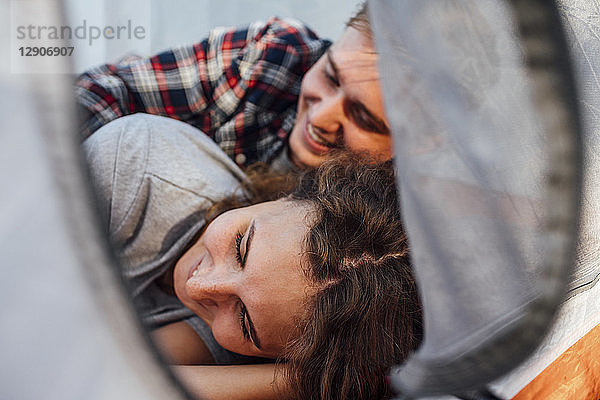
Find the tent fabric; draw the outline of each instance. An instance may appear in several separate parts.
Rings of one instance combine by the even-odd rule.
[[[183,392],[157,361],[158,357],[150,351],[144,335],[112,264],[107,241],[100,229],[76,133],[72,81],[68,75],[26,74],[10,73],[0,68],[0,119],[2,126],[0,138],[0,251],[2,255],[0,287],[0,321],[0,398],[5,399],[95,400],[144,399],[184,399]],[[61,9],[52,1],[38,1],[30,5],[57,25],[61,25]],[[52,72],[57,65],[64,71],[68,71],[68,60],[60,57],[32,57],[34,63]],[[9,16],[13,12],[8,1],[0,1],[0,16]],[[0,46],[3,54],[12,54],[7,44],[2,36]]]
[[[583,128],[583,188],[581,216],[581,228],[579,236],[576,257],[576,268],[569,288],[572,294],[588,289],[600,280],[600,167],[600,143],[598,139],[600,135],[600,66],[600,21],[598,5],[586,0],[559,0],[559,5],[573,61],[576,80],[578,87],[580,108],[582,112]]]
[[[539,376],[544,376],[544,370],[548,368],[559,359],[567,355],[573,359],[581,358],[583,362],[582,367],[589,362],[596,362],[600,357],[600,352],[586,353],[583,347],[573,347],[577,341],[584,337],[600,325],[600,285],[596,284],[587,290],[578,292],[575,296],[570,297],[562,306],[550,331],[534,354],[508,374],[491,385],[494,391],[504,398],[511,398],[523,390]],[[584,379],[590,374],[585,368],[571,369],[572,364],[560,363],[551,368],[558,374],[563,374],[563,378],[579,376],[580,389],[584,390],[592,381]],[[555,385],[551,385],[555,389],[561,389]],[[571,383],[578,383],[574,379]],[[556,366],[561,366],[560,371]]]
[[[583,123],[583,191],[581,202],[580,231],[578,239],[574,273],[570,281],[567,297],[552,328],[543,343],[529,359],[505,377],[495,382],[494,387],[507,398],[519,393],[517,398],[526,398],[545,386],[543,399],[550,395],[560,398],[564,390],[577,390],[578,395],[589,390],[596,395],[585,398],[600,398],[597,388],[599,379],[587,365],[597,365],[600,356],[600,352],[588,345],[590,341],[600,342],[597,327],[600,323],[600,286],[598,282],[600,275],[600,173],[599,163],[600,145],[598,141],[600,134],[600,114],[597,109],[600,102],[600,84],[598,80],[600,64],[600,22],[597,5],[585,0],[560,0],[559,6],[573,61]],[[570,382],[563,387],[550,377]]]
[[[149,350],[116,274],[112,270],[112,260],[97,225],[82,166],[78,161],[75,143],[68,144],[76,131],[62,130],[68,120],[64,101],[71,92],[67,79],[25,90],[18,78],[13,77],[10,83],[0,77],[0,116],[4,130],[0,136],[0,184],[3,189],[0,194],[0,252],[2,256],[0,290],[2,328],[0,332],[0,399],[44,399],[55,400],[78,399],[100,400],[109,399],[177,399],[183,397]],[[14,118],[23,108],[41,116],[48,112],[62,122],[58,126],[50,119],[43,120]],[[45,110],[31,105],[44,98],[49,98],[45,90],[64,89],[53,93],[52,99],[56,107],[45,104]]]
[[[548,286],[544,258],[549,252],[561,260],[570,247],[568,235],[545,235],[545,219],[555,211],[572,211],[569,191],[549,204],[546,191],[554,164],[544,119],[538,117],[533,87],[526,70],[508,3],[485,0],[430,2],[372,1],[375,33],[382,56],[381,70],[388,114],[393,125],[403,204],[419,282],[424,294],[427,338],[415,359],[423,366],[448,366],[444,376],[421,374],[415,386],[430,386],[440,391],[480,382],[495,374],[495,364],[504,354],[519,348],[509,340],[498,346],[497,338],[527,336],[527,329],[508,336],[505,327],[522,327],[523,315],[538,298],[559,287],[560,272]],[[66,399],[182,398],[182,394],[150,353],[116,277],[110,273],[110,259],[97,229],[82,168],[78,161],[67,79],[3,74],[0,78],[0,111],[4,134],[0,136],[0,164],[3,168],[2,187],[15,189],[0,193],[0,214],[3,218],[0,247],[4,260],[0,294],[3,304],[20,305],[2,309],[0,397]],[[598,12],[587,0],[563,0],[560,9],[569,23],[567,31],[576,59],[584,121],[584,190],[581,234],[568,298],[549,336],[537,352],[513,373],[495,382],[494,389],[507,396],[537,393],[535,375],[566,377],[573,365],[568,355],[587,349],[588,340],[597,341],[600,239],[600,172],[598,168],[599,86],[596,71],[599,55]],[[490,343],[494,343],[495,357],[475,357]],[[565,111],[556,107],[543,115],[559,118]],[[464,363],[461,370],[452,369],[469,356],[479,364]],[[1,15],[10,15],[8,2],[0,2]],[[584,358],[574,361],[579,366],[596,361]],[[59,58],[44,58],[41,63],[61,62]],[[470,374],[473,364],[482,368]]]
[[[600,350],[600,324],[585,335],[562,354],[515,396],[513,400],[533,400],[537,399],[556,400],[568,399],[573,400],[587,400],[600,398]]]
[[[370,2],[386,109],[394,134],[394,146],[403,213],[413,255],[413,263],[424,309],[425,338],[421,348],[391,376],[401,392],[412,396],[460,392],[480,386],[505,373],[534,350],[557,308],[569,276],[574,243],[578,194],[577,183],[578,122],[570,107],[575,101],[555,95],[570,93],[568,70],[553,70],[553,79],[546,79],[548,71],[561,64],[562,48],[539,52],[561,42],[553,23],[559,23],[550,3],[518,2],[522,6],[534,3],[537,21],[526,7],[515,14],[511,2],[488,1],[400,2],[384,0]],[[536,22],[536,29],[518,29],[519,24]],[[543,25],[550,27],[545,38],[541,34]],[[548,87],[549,82],[565,84],[558,88]],[[536,37],[519,38],[522,31]]]

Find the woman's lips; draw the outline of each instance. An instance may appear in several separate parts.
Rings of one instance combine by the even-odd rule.
[[[323,155],[330,151],[333,146],[326,141],[317,133],[312,125],[307,119],[305,122],[303,129],[305,143],[306,143],[311,152],[318,155]]]
[[[208,309],[212,308],[217,307],[217,303],[214,301],[210,299],[204,299],[197,302],[197,303]]]

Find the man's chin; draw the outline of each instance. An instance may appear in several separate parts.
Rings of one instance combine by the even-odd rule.
[[[295,152],[294,149],[291,145],[288,149],[288,155],[293,164],[297,166],[300,169],[305,169],[317,167],[324,161],[327,155],[317,155],[304,148],[299,149]]]
[[[314,157],[307,157],[301,158],[297,157],[291,158],[292,162],[300,169],[308,169],[312,168],[317,167],[323,162],[324,158],[325,157],[312,156]]]

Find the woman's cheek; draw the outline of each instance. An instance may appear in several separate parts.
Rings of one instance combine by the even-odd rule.
[[[213,336],[218,343],[227,350],[243,354],[245,354],[242,349],[247,348],[243,344],[243,339],[240,327],[237,327],[231,323],[225,322],[222,318],[218,317],[213,321],[212,328]],[[239,332],[237,334],[236,328]]]

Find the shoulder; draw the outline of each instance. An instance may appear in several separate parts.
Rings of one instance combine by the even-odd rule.
[[[264,25],[263,30],[280,37],[292,36],[288,39],[292,40],[294,37],[300,40],[321,40],[313,30],[306,24],[299,20],[292,18],[285,18],[274,16],[269,19]],[[256,25],[260,27],[261,23],[259,21]]]
[[[209,34],[209,41],[221,43],[221,49],[231,49],[247,47],[249,45],[256,44],[260,50],[267,50],[272,47],[294,49],[294,52],[315,54],[318,58],[331,43],[329,40],[320,38],[308,25],[296,19],[292,18],[272,17],[266,21],[257,21],[246,26],[235,28],[216,28]]]
[[[321,38],[307,25],[301,21],[293,18],[272,17],[265,24],[257,23],[254,26],[257,33],[257,38],[269,40],[292,47],[301,52],[311,52],[322,53],[331,43],[329,40]]]
[[[98,197],[100,209],[109,220],[112,216],[112,212],[115,208],[119,208],[121,204],[130,203],[139,187],[148,162],[148,152],[150,133],[149,129],[139,129],[140,125],[137,121],[125,117],[116,120],[104,126],[85,140],[82,146],[93,185]],[[131,137],[134,131],[136,135],[135,140]]]
[[[100,206],[109,218],[111,224],[116,231],[127,220],[132,218],[134,209],[147,210],[149,204],[169,206],[160,215],[167,213],[177,221],[190,214],[192,206],[197,210],[198,203],[207,204],[229,195],[245,178],[244,174],[209,137],[193,126],[174,119],[144,114],[135,114],[114,120],[91,135],[83,144],[93,182],[100,199]]]
[[[236,182],[244,179],[244,174],[205,133],[186,123],[171,118],[139,113],[119,118],[104,126],[84,142],[84,150],[90,166],[95,174],[112,181],[125,178],[130,186],[135,186],[135,181],[141,179],[142,175],[151,174],[161,178],[174,181],[184,187],[198,187],[205,180],[213,181],[215,175],[220,181],[225,176]]]

